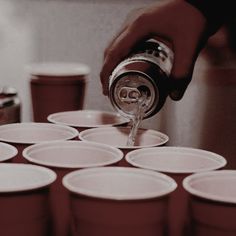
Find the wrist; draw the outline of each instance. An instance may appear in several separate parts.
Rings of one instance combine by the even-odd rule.
[[[206,0],[184,0],[188,3],[194,7],[201,12],[201,13],[205,18],[207,22],[207,27],[208,35],[213,35],[223,24],[227,18],[231,15],[233,0],[226,1],[228,2],[226,3],[222,3],[222,1]]]

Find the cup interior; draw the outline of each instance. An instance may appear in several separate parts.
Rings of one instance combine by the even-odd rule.
[[[74,127],[90,128],[99,127],[113,126],[125,124],[129,122],[129,121],[121,116],[117,113],[111,112],[102,111],[94,110],[80,110],[76,111],[70,111],[54,113],[48,116],[48,120],[49,122],[58,124],[67,125]]]
[[[82,131],[79,136],[81,140],[103,143],[120,148],[121,149],[128,149],[141,148],[157,146],[163,145],[169,140],[168,136],[160,132],[153,130],[143,129],[139,129],[137,134],[136,139],[134,146],[128,146],[127,143],[128,138],[131,128],[129,127],[107,127],[105,128],[95,128],[87,130]]]
[[[202,173],[197,173],[189,176],[184,179],[183,183],[183,187],[191,194],[205,199],[222,202],[227,203],[236,203],[236,188],[235,190],[236,182],[236,171],[234,170],[219,170],[215,171],[211,171]]]
[[[7,164],[3,163],[5,164],[0,164],[0,193],[6,193],[24,191],[38,189],[49,185],[53,182],[54,182],[56,178],[56,173],[51,170],[47,168],[34,165],[26,164]]]
[[[78,131],[75,129],[71,127],[54,124],[44,123],[36,123],[30,122],[28,123],[14,123],[0,126],[0,141],[12,143],[29,144],[39,143],[41,142],[65,140],[72,139],[78,136]]]
[[[18,152],[16,148],[13,146],[12,145],[0,142],[0,162],[9,160],[16,156]]]
[[[226,161],[224,157],[215,153],[199,149],[180,147],[153,147],[155,148],[142,149],[136,150],[129,153],[125,157],[127,162],[133,166],[148,169],[169,173],[189,174],[190,173],[206,171],[218,169],[223,167],[226,165]]]
[[[97,168],[92,168],[80,170],[75,171],[68,174],[63,178],[63,185],[70,191],[78,194],[83,195],[90,197],[97,198],[117,200],[137,200],[155,198],[164,196],[175,190],[176,186],[176,182],[171,178],[163,174],[152,171],[126,167],[99,167]]]
[[[120,161],[123,157],[123,153],[118,149],[107,145],[87,142],[83,141],[61,141],[59,142],[55,142],[36,144],[30,146],[23,150],[23,156],[30,162],[47,166],[65,168],[85,168],[90,167],[111,165],[116,163]]]

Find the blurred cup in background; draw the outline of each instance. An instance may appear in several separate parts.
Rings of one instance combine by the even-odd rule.
[[[87,65],[78,63],[54,63],[52,62],[48,63],[38,63],[32,64],[27,66],[27,70],[30,76],[30,87],[32,100],[33,116],[33,120],[37,122],[47,122],[48,115],[57,112],[83,109],[86,86],[90,69]]]

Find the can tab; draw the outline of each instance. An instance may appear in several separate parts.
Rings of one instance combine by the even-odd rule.
[[[142,95],[140,91],[136,88],[128,87],[122,87],[119,92],[118,94],[118,98],[123,102],[128,103],[134,103],[138,102]]]

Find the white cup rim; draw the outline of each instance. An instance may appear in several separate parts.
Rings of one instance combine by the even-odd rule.
[[[56,141],[67,140],[72,139],[78,137],[79,133],[77,129],[68,126],[56,124],[36,122],[23,122],[21,123],[14,123],[2,125],[0,127],[0,132],[6,130],[15,133],[16,131],[16,129],[24,129],[41,128],[58,129],[62,130],[67,131],[68,135],[65,136],[67,137],[61,138],[57,138],[49,141]],[[5,139],[0,133],[0,141],[9,143],[13,144],[32,144],[39,143],[48,142],[48,140],[44,141],[46,140],[28,139],[24,140],[25,139],[21,137],[19,138],[9,138],[5,137]]]
[[[15,183],[22,180],[19,180],[19,176],[17,179],[17,170],[23,170],[25,174],[28,170],[32,171],[37,172],[46,176],[47,174],[47,176],[46,180],[45,178],[41,180],[37,179],[37,181],[31,183],[27,183],[17,184],[14,186],[3,186],[3,188],[0,184],[0,193],[7,193],[18,192],[34,190],[49,186],[51,184],[56,180],[57,176],[55,172],[48,168],[30,164],[14,163],[9,163],[11,164],[5,163],[1,163],[0,166],[0,170],[3,169],[7,170],[8,175],[10,171],[14,171],[14,178],[16,178]],[[31,181],[30,176],[28,176],[30,181]]]
[[[187,147],[171,146],[167,146],[163,147],[154,147],[146,149],[140,149],[134,150],[128,153],[125,157],[126,161],[130,164],[135,167],[148,169],[162,172],[166,173],[177,174],[191,174],[197,172],[209,171],[217,169],[224,167],[227,163],[226,159],[222,156],[216,153],[201,149]],[[190,159],[191,158],[191,154],[196,154],[203,158],[210,159],[208,160],[214,161],[214,166],[208,167],[204,167],[204,166],[196,168],[195,167],[190,169],[184,168],[186,169],[174,169],[172,166],[163,168],[163,167],[154,166],[147,163],[143,164],[138,163],[138,160],[135,160],[135,158],[141,157],[145,158],[145,155],[151,154],[155,154],[155,156],[157,156],[163,154],[168,154],[174,156],[171,158],[174,158],[176,153],[180,153],[181,154],[185,157],[186,153]],[[166,157],[162,157],[165,158],[166,160]]]
[[[122,159],[124,155],[122,151],[118,149],[108,145],[89,142],[83,141],[74,140],[71,140],[67,141],[53,141],[46,143],[41,143],[30,145],[31,146],[25,148],[22,153],[23,157],[24,158],[31,163],[36,164],[37,164],[49,167],[60,168],[68,168],[73,169],[88,168],[111,165],[117,163]],[[58,163],[49,160],[45,161],[38,160],[32,157],[32,153],[38,152],[41,150],[45,150],[50,149],[56,147],[62,148],[63,146],[68,148],[74,146],[72,147],[93,148],[95,152],[96,151],[100,150],[105,152],[106,151],[113,154],[111,160],[104,161],[99,163],[81,164]],[[67,159],[67,161],[69,157],[68,155]]]
[[[200,180],[202,180],[205,178],[210,178],[214,179],[214,177],[217,178],[226,176],[234,176],[235,180],[236,178],[236,170],[214,170],[216,171],[211,171],[199,173],[195,173],[185,178],[184,179],[182,184],[185,190],[191,194],[198,197],[209,200],[224,203],[229,203],[236,204],[236,199],[235,197],[227,196],[221,196],[213,193],[205,192],[199,190],[193,187],[192,186],[191,184]]]
[[[1,142],[0,143],[0,147],[6,148],[6,149],[10,151],[11,152],[7,154],[9,155],[3,156],[1,154],[1,158],[0,160],[1,162],[9,160],[16,156],[18,153],[17,147],[16,149],[14,146],[13,146],[7,143]]]
[[[47,117],[47,120],[52,123],[66,125],[68,125],[72,127],[81,128],[88,128],[103,127],[107,127],[120,125],[128,123],[129,121],[130,120],[126,119],[119,114],[114,112],[107,111],[93,110],[78,110],[76,111],[71,111],[59,112],[51,114]],[[103,115],[107,115],[119,118],[116,122],[108,124],[109,123],[105,124],[80,124],[75,122],[71,123],[58,120],[58,117],[63,116],[72,115],[77,115],[79,118],[79,115],[87,116],[92,115],[90,116]]]
[[[65,62],[40,62],[38,63],[32,63],[26,66],[26,70],[29,74],[39,76],[80,76],[87,75],[91,72],[89,66],[83,63]]]
[[[159,142],[154,144],[140,145],[129,146],[123,145],[112,145],[120,149],[125,149],[130,150],[137,149],[148,148],[156,146],[160,146],[165,144],[169,141],[169,137],[165,134],[161,132],[155,130],[149,129],[139,128],[138,132],[147,132],[145,133],[151,136],[157,136],[163,140]],[[130,130],[130,127],[96,127],[98,128],[93,128],[81,131],[79,134],[79,138],[82,140],[86,141],[90,141],[92,140],[88,140],[85,135],[90,136],[95,134],[99,134],[102,132],[111,132],[119,130]],[[96,141],[98,144],[99,142],[100,141]],[[91,141],[93,142],[96,142],[95,141]]]
[[[171,193],[177,188],[177,184],[174,179],[164,174],[153,171],[135,168],[129,167],[97,167],[93,168],[90,168],[73,171],[63,177],[63,181],[62,182],[64,187],[70,191],[77,194],[93,198],[113,200],[119,201],[132,200],[144,200],[163,197]],[[145,192],[141,192],[138,194],[133,195],[131,194],[121,194],[117,195],[113,193],[102,193],[101,191],[91,190],[74,186],[69,181],[75,177],[81,176],[80,177],[92,175],[107,174],[105,173],[119,174],[119,176],[126,175],[138,175],[155,180],[163,181],[166,184],[165,189],[160,190],[160,189],[149,193]],[[109,177],[109,182],[111,179]]]

